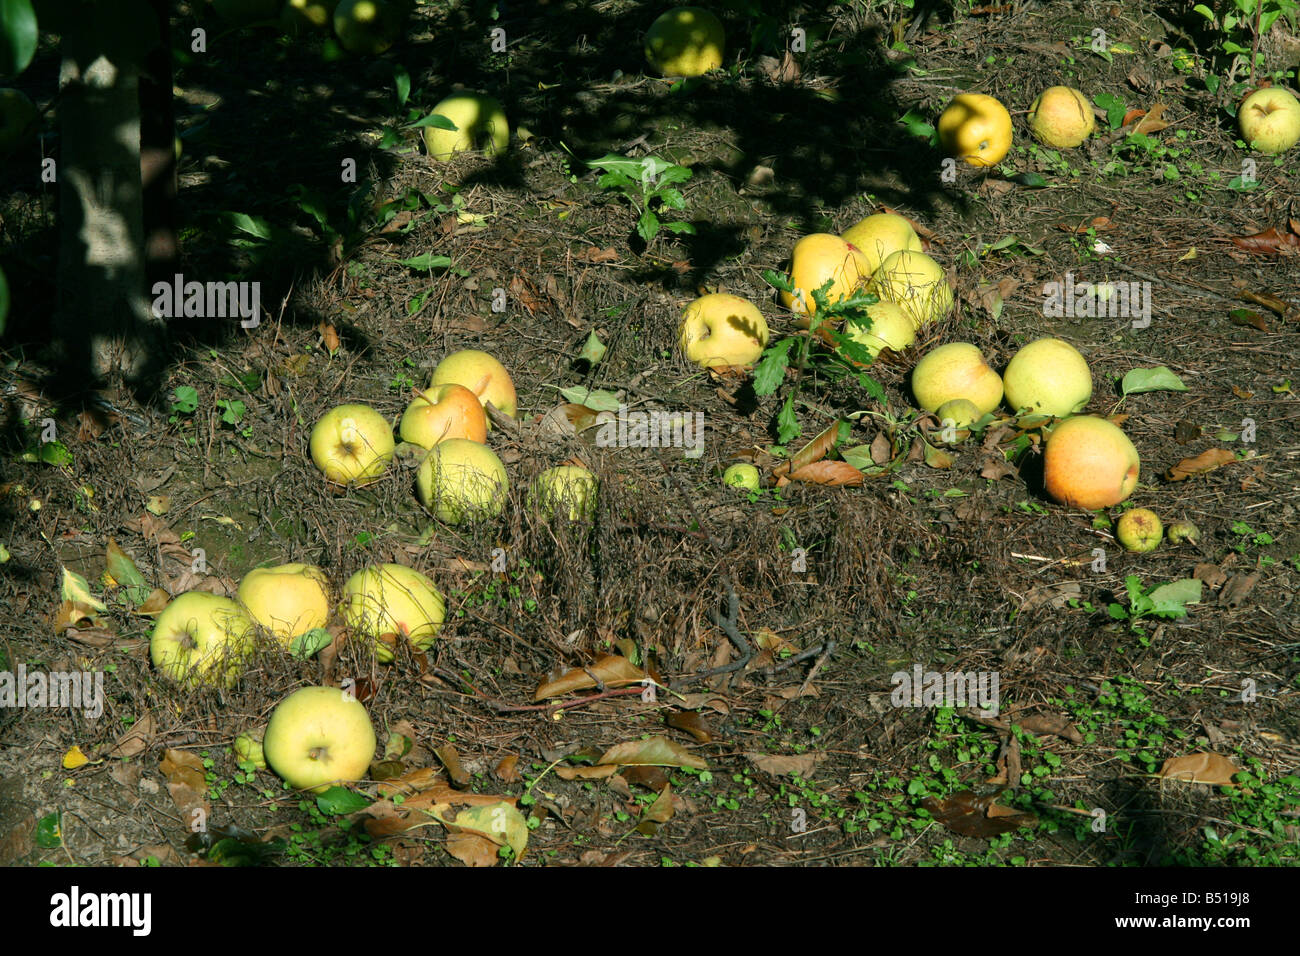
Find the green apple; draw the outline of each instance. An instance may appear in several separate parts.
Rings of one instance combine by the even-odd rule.
[[[340,0],[334,11],[333,20],[335,32],[342,46],[350,52],[363,55],[378,55],[390,48],[402,32],[404,16],[399,4],[387,0]]]
[[[955,429],[952,444],[960,443],[970,436],[969,427],[984,415],[972,400],[964,398],[950,399],[939,407],[935,413],[943,430],[950,428]],[[939,437],[942,441],[942,432]]]
[[[911,378],[912,390],[918,402],[926,411],[935,412],[944,404],[954,399],[968,399],[984,414],[995,410],[1003,397],[1003,384],[1001,378],[986,362],[978,347],[969,343],[949,343],[931,350],[917,364]]]
[[[343,485],[351,484],[366,485],[382,476],[393,456],[395,449],[392,427],[382,415],[367,405],[347,404],[329,411],[314,426],[310,436],[309,445],[312,460],[330,482]]]
[[[508,490],[508,480],[504,465],[492,450],[484,445],[464,439],[447,439],[435,445],[422,462],[417,473],[417,493],[421,503],[432,511],[438,519],[451,524],[460,524],[466,521],[494,518],[502,512]]]
[[[954,301],[953,291],[942,268],[933,259],[922,252],[904,249],[893,253],[886,257],[871,278],[867,288],[882,300],[897,303],[908,313],[917,329],[943,318],[952,309]]]
[[[1086,360],[1072,345],[1060,339],[1044,338],[1033,341],[1019,350],[1008,364],[1003,377],[1007,405],[1014,411],[1037,413],[1063,418],[1078,412],[1086,406],[1092,395],[1092,378]]]
[[[1163,532],[1162,522],[1156,514],[1149,509],[1138,508],[1127,511],[1118,520],[1116,531],[1116,536],[1121,544],[1129,551],[1143,553],[1154,550],[1162,540]]]
[[[235,738],[233,745],[234,750],[239,762],[252,764],[258,769],[266,769],[267,767],[262,740],[259,735],[251,733],[244,733]]]
[[[0,89],[0,155],[5,155],[23,145],[31,138],[39,113],[35,106],[27,95],[20,90],[9,88]]]
[[[1289,91],[1281,87],[1269,87],[1256,91],[1244,99],[1238,109],[1239,127],[1243,138],[1252,148],[1268,154],[1279,154],[1287,151],[1300,140],[1300,101]]]
[[[394,644],[397,637],[404,637],[416,651],[424,651],[433,643],[446,618],[445,600],[432,580],[411,568],[395,564],[382,564],[359,570],[347,581],[343,589],[341,610],[344,621],[354,633],[373,642],[379,662],[388,663],[394,659]]]
[[[272,770],[293,787],[319,793],[336,784],[352,783],[363,779],[375,753],[376,737],[365,707],[354,697],[335,687],[304,687],[287,697],[274,710],[266,729],[263,745],[266,761]]]
[[[760,474],[755,465],[747,463],[736,463],[727,467],[722,476],[722,483],[727,486],[735,487],[755,491],[761,490]]]
[[[1194,544],[1198,542],[1200,537],[1200,532],[1198,528],[1193,522],[1186,520],[1180,520],[1170,524],[1167,530],[1167,536],[1170,543],[1176,545],[1188,541]]]
[[[509,140],[509,127],[506,115],[500,103],[491,96],[468,92],[455,94],[444,99],[434,106],[432,112],[445,117],[457,126],[456,130],[440,129],[430,126],[424,128],[423,136],[428,154],[432,159],[443,161],[451,158],[453,153],[480,150],[487,156],[494,156],[506,150]]]
[[[157,617],[150,641],[150,653],[153,664],[166,678],[183,685],[207,684],[233,686],[241,675],[243,662],[252,650],[254,625],[246,611],[234,600],[204,591],[189,591],[173,599]]]
[[[595,477],[587,468],[571,465],[564,465],[548,469],[540,474],[535,481],[529,503],[545,520],[549,520],[557,513],[566,513],[569,521],[590,521],[595,517],[597,482]]]
[[[241,26],[263,21],[274,20],[280,13],[281,0],[212,0],[212,5],[216,13],[223,19],[233,24]]]
[[[272,567],[256,568],[249,572],[240,583],[237,596],[253,620],[287,646],[295,637],[326,625],[329,611],[328,582],[323,571],[316,567],[300,563],[290,563]]]
[[[644,51],[647,62],[663,76],[697,76],[722,65],[725,46],[725,36],[722,24],[712,12],[701,7],[683,6],[670,9],[656,19],[646,33]]]

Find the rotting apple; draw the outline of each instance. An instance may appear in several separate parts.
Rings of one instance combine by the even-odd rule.
[[[301,563],[288,563],[276,566],[256,568],[248,572],[239,585],[237,597],[254,621],[269,632],[284,645],[289,645],[295,637],[326,625],[329,613],[328,581],[321,568]]]
[[[1003,397],[1003,384],[999,375],[988,365],[978,347],[969,343],[950,343],[935,348],[922,357],[913,371],[911,381],[913,393],[922,408],[934,413],[944,404],[955,399],[967,399],[978,409],[981,415],[995,410]]]
[[[312,429],[309,444],[312,460],[329,481],[342,485],[365,485],[378,479],[384,472],[393,456],[395,444],[391,425],[381,414],[368,406],[359,404],[347,404],[335,408],[325,414]]]
[[[1279,154],[1287,151],[1300,140],[1300,101],[1287,89],[1280,87],[1268,87],[1256,91],[1245,98],[1238,107],[1239,128],[1243,138],[1250,147],[1266,154]]]
[[[1057,338],[1042,338],[1027,344],[1016,353],[1006,367],[1003,377],[1007,405],[1015,412],[1026,411],[1063,418],[1081,411],[1092,396],[1092,374],[1084,357],[1069,343]]]
[[[485,407],[489,402],[501,413],[511,418],[517,417],[517,396],[510,374],[498,360],[489,354],[480,350],[466,349],[449,354],[436,366],[429,385],[459,384],[469,389]],[[492,422],[488,418],[488,431],[492,431]]]
[[[508,489],[507,473],[499,457],[487,446],[464,439],[448,439],[437,444],[424,458],[417,473],[417,494],[422,504],[440,520],[453,525],[476,520],[486,520],[498,516],[503,509]]]
[[[953,306],[953,291],[942,268],[929,256],[921,252],[903,250],[889,255],[872,276],[866,289],[882,300],[897,303],[910,315],[917,330],[946,316]]]
[[[711,11],[698,6],[681,6],[666,11],[653,22],[645,37],[644,54],[649,65],[663,76],[697,76],[723,65],[725,36],[722,24]]]
[[[1127,499],[1137,485],[1140,469],[1140,458],[1132,442],[1118,426],[1103,418],[1080,415],[1068,418],[1053,427],[1047,437],[1044,455],[1044,482],[1047,493],[1057,502],[1086,510],[1096,510],[1113,506]]]
[[[725,293],[711,293],[698,298],[689,304],[682,314],[679,333],[679,344],[687,359],[702,368],[752,365],[760,357],[770,337],[767,324],[759,309],[750,302],[738,296]]]
[[[483,405],[475,394],[460,384],[448,383],[430,387],[416,397],[407,408],[399,422],[399,435],[402,440],[429,449],[442,440],[453,438],[463,438],[480,443],[487,442],[487,420]]]
[[[549,520],[557,514],[565,514],[570,522],[590,521],[595,517],[596,507],[597,479],[587,468],[574,465],[562,465],[545,470],[536,478],[531,492],[530,505],[544,520]]]
[[[317,793],[325,792],[331,785],[357,782],[364,778],[375,752],[376,735],[365,707],[353,696],[336,687],[313,686],[299,689],[278,704],[267,725],[263,745],[266,762],[273,771],[293,787]]]
[[[1116,528],[1116,536],[1122,546],[1129,551],[1139,553],[1150,552],[1158,546],[1163,536],[1163,526],[1159,517],[1151,509],[1139,508],[1127,511],[1119,518]]]
[[[1186,541],[1196,544],[1200,538],[1199,528],[1192,522],[1187,520],[1179,520],[1170,524],[1167,529],[1167,536],[1170,543],[1176,545]]]
[[[876,271],[887,257],[898,251],[923,252],[922,243],[909,220],[897,214],[879,213],[864,218],[841,234],[841,238],[857,248],[866,260],[868,276]]]
[[[423,135],[429,158],[440,161],[450,160],[455,153],[480,150],[485,156],[492,157],[506,150],[510,133],[507,117],[499,101],[489,95],[472,92],[462,92],[446,97],[433,107],[432,113],[443,116],[456,125],[457,130],[448,130],[426,125]]]
[[[173,598],[157,617],[150,641],[151,661],[163,676],[181,685],[211,685],[234,686],[242,672],[243,664],[253,647],[254,624],[246,611],[233,599],[203,591],[190,591]]]
[[[382,564],[365,568],[353,574],[345,584],[342,592],[341,617],[354,634],[373,642],[380,663],[389,663],[395,658],[395,640],[404,638],[415,651],[427,650],[437,636],[446,618],[446,605],[442,594],[431,579],[416,570],[397,564]]]
[[[826,233],[814,233],[801,238],[792,250],[790,277],[795,292],[780,292],[780,300],[785,307],[797,313],[810,315],[816,310],[812,292],[820,288],[829,280],[833,283],[825,295],[829,304],[833,304],[847,297],[862,286],[871,275],[871,270],[867,259],[857,247],[838,236]]]

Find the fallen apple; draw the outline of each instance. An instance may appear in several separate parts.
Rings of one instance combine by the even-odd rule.
[[[1013,133],[1011,117],[1003,104],[993,97],[983,94],[963,93],[956,96],[939,117],[937,125],[939,142],[946,154],[975,167],[987,168],[1001,161],[1009,153]]]
[[[252,763],[259,771],[267,768],[262,739],[258,734],[246,733],[236,737],[233,744],[233,748],[239,763]]]
[[[323,32],[331,27],[335,10],[339,0],[287,0],[281,14],[281,25],[286,32],[292,35],[312,31]]]
[[[8,154],[33,139],[39,112],[28,96],[20,90],[4,87],[0,92],[0,155]]]
[[[669,10],[659,16],[647,31],[644,48],[645,57],[650,66],[663,76],[698,76],[722,65],[725,45],[724,29],[717,17],[705,8],[694,6],[681,6]]]
[[[391,424],[379,413],[366,405],[350,404],[334,408],[323,416],[312,429],[309,444],[312,460],[329,481],[342,485],[366,485],[382,476],[393,456],[395,445]]]
[[[428,449],[447,438],[463,438],[480,443],[486,442],[487,422],[484,408],[475,394],[462,385],[448,383],[431,387],[416,397],[407,408],[400,421],[398,434],[402,440]]]
[[[1080,91],[1066,86],[1053,86],[1040,93],[1031,106],[1029,116],[1029,125],[1036,139],[1045,144],[1058,148],[1073,148],[1082,144],[1094,131],[1095,119],[1090,102]]]
[[[505,466],[489,447],[464,439],[448,439],[435,445],[422,462],[417,473],[417,493],[422,504],[433,512],[438,519],[453,525],[469,521],[490,519],[499,515],[503,509],[508,488]]]
[[[1047,438],[1044,456],[1044,480],[1047,493],[1057,502],[1086,510],[1096,510],[1116,505],[1127,499],[1136,487],[1140,469],[1140,460],[1136,448],[1120,428],[1107,420],[1092,416],[1074,416],[1056,424]]]
[[[166,605],[156,619],[150,642],[150,654],[153,665],[168,679],[183,685],[213,684],[233,687],[242,672],[244,660],[252,650],[254,625],[246,611],[234,600],[204,591],[191,591],[179,595]]]
[[[1149,509],[1140,508],[1127,511],[1119,518],[1116,529],[1116,537],[1125,549],[1132,552],[1145,553],[1153,550],[1159,545],[1163,535],[1163,526],[1158,516]]]
[[[545,520],[549,520],[558,513],[565,514],[570,522],[594,520],[596,511],[597,479],[587,468],[571,465],[562,465],[545,470],[535,479],[530,499],[530,506]]]
[[[336,687],[313,686],[299,689],[278,704],[268,722],[263,743],[266,762],[273,771],[293,787],[317,793],[325,792],[331,785],[357,782],[364,778],[375,752],[376,737],[365,707],[353,696]]]
[[[445,117],[457,126],[455,131],[426,126],[423,135],[429,157],[441,161],[449,160],[456,152],[481,151],[485,156],[492,157],[505,151],[508,145],[510,132],[506,115],[500,103],[491,96],[470,92],[449,95],[435,106],[431,112]]]
[[[351,53],[363,55],[377,55],[389,49],[401,34],[403,26],[403,12],[398,3],[387,0],[340,0],[335,9],[333,17],[334,30],[342,46]]]
[[[345,584],[342,592],[341,613],[344,622],[356,635],[373,642],[380,663],[388,663],[394,660],[396,639],[404,638],[415,651],[427,650],[437,636],[446,618],[446,602],[433,580],[413,569],[395,564],[383,564],[365,568],[353,574]]]
[[[469,389],[485,407],[489,402],[501,413],[511,418],[517,417],[517,396],[510,374],[497,359],[483,351],[468,349],[452,353],[445,357],[434,370],[430,383],[430,387],[446,384],[459,384]],[[488,431],[492,431],[492,423],[488,418]]]
[[[1239,128],[1243,138],[1250,147],[1266,154],[1279,154],[1287,151],[1300,140],[1300,101],[1289,91],[1281,87],[1268,87],[1256,91],[1245,98],[1238,108]]]
[[[897,303],[910,315],[917,330],[946,316],[953,306],[953,291],[941,267],[925,253],[903,250],[889,255],[870,279],[867,289],[884,301]]]
[[[814,233],[799,239],[792,252],[790,277],[795,293],[781,291],[780,300],[784,306],[794,312],[809,315],[816,310],[812,292],[820,288],[829,280],[833,283],[826,294],[827,302],[833,304],[847,297],[864,284],[871,274],[868,260],[858,248],[838,236],[825,233]]]
[[[238,587],[237,597],[254,621],[287,646],[295,637],[326,625],[329,613],[328,582],[322,569],[302,563],[289,563],[272,567],[256,568],[246,574]]]
[[[867,275],[874,273],[887,257],[898,251],[922,252],[922,243],[909,220],[897,214],[881,213],[866,217],[841,234],[842,239],[859,249],[867,263]]]
[[[871,323],[868,329],[852,319],[847,320],[845,331],[851,340],[861,345],[875,358],[884,347],[901,353],[915,342],[915,328],[911,319],[902,307],[893,302],[880,301],[864,309]]]
[[[911,382],[913,393],[922,408],[934,413],[944,404],[955,399],[967,399],[978,409],[981,415],[995,410],[1003,397],[1003,384],[1001,378],[986,362],[978,347],[969,343],[951,343],[935,348],[922,357],[913,371]]]
[[[1193,522],[1185,520],[1178,520],[1169,525],[1167,529],[1167,536],[1170,543],[1176,545],[1186,541],[1196,544],[1200,538],[1200,532],[1198,528]]]
[[[727,486],[736,487],[752,491],[759,491],[761,486],[760,473],[755,465],[747,463],[736,463],[727,467],[722,476],[722,483]]]
[[[1072,345],[1060,339],[1042,338],[1027,344],[1016,353],[1008,364],[1003,377],[1007,404],[1013,411],[1037,413],[1064,418],[1080,411],[1086,406],[1092,395],[1092,378],[1086,360]]]
[[[949,444],[958,444],[969,437],[971,425],[983,417],[983,413],[971,400],[964,398],[958,398],[947,401],[940,405],[935,413],[940,422],[941,429],[939,439]]]
[[[768,341],[769,333],[766,321],[756,306],[741,297],[725,293],[711,293],[698,298],[689,304],[682,314],[679,332],[679,344],[687,359],[700,367],[749,366],[759,359]]]

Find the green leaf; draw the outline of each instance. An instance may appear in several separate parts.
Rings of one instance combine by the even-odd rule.
[[[1133,369],[1125,375],[1121,386],[1122,394],[1127,395],[1163,390],[1170,391],[1188,391],[1187,386],[1167,367],[1162,366],[1148,369]]]
[[[38,27],[36,15],[29,0],[0,0],[0,75],[9,76],[21,73],[30,63],[36,50],[38,41]]]
[[[431,127],[444,130],[457,131],[459,128],[455,123],[446,117],[436,113],[432,113],[409,125],[407,128],[412,128]]]
[[[910,135],[920,138],[930,140],[936,135],[935,127],[928,123],[924,115],[917,110],[911,109],[900,118],[898,122],[905,127]]]
[[[770,269],[763,271],[762,276],[765,282],[777,290],[793,294],[795,288],[787,275]]]
[[[92,594],[87,580],[82,576],[63,567],[63,575],[61,587],[61,599],[65,601],[71,601],[75,604],[101,612],[107,612],[107,606]]]
[[[636,232],[647,244],[651,242],[658,233],[660,224],[657,216],[648,209],[644,209],[638,218]]]
[[[342,815],[359,811],[371,805],[372,801],[368,798],[340,786],[333,786],[316,797],[316,803],[321,812],[330,815]]]
[[[578,357],[587,361],[592,365],[597,364],[603,357],[607,350],[605,345],[601,341],[594,330],[589,335],[582,348]]]
[[[422,271],[432,271],[433,269],[446,268],[450,266],[452,260],[448,257],[428,253],[412,258],[397,260],[398,264]]]
[[[59,441],[51,441],[40,444],[39,458],[42,463],[57,466],[65,467],[73,465],[73,457],[70,451]]]
[[[198,407],[198,394],[197,389],[191,386],[179,386],[173,391],[172,404],[172,410],[184,414],[193,413]]]
[[[1212,22],[1215,20],[1215,14],[1210,8],[1203,4],[1197,4],[1192,7],[1193,12],[1199,13],[1208,20]]]
[[[225,215],[228,223],[238,230],[264,240],[269,240],[272,235],[272,228],[269,222],[263,218],[250,216],[244,213],[232,212]]]
[[[632,159],[611,153],[599,159],[586,162],[586,166],[603,169],[611,173],[620,173],[634,182],[639,181],[644,164],[641,159]]]
[[[679,221],[662,223],[662,228],[676,234],[687,234],[692,235],[696,234],[696,230],[693,224]]]
[[[290,655],[296,659],[303,660],[311,658],[322,649],[330,645],[333,639],[325,628],[315,628],[293,638],[289,646]]]
[[[858,375],[858,383],[869,395],[879,403],[883,405],[887,402],[887,397],[882,385],[873,378],[867,372],[863,372]]]
[[[682,182],[692,177],[693,172],[690,168],[678,165],[672,165],[663,170],[658,177],[658,184],[660,187]]]
[[[55,811],[41,818],[37,825],[35,839],[37,846],[47,849],[58,848],[62,843],[60,811]]]
[[[755,369],[753,384],[755,393],[761,397],[774,394],[784,379],[784,375],[789,363],[789,353],[795,342],[795,338],[787,337],[772,345],[764,351]]]
[[[778,440],[783,444],[787,444],[800,435],[802,430],[797,420],[794,409],[794,396],[792,392],[787,397],[778,416],[777,422],[778,428]]]
[[[1011,176],[1009,180],[1027,188],[1046,188],[1049,184],[1047,180],[1041,175],[1035,172],[1024,172]]]
[[[685,208],[686,202],[684,197],[678,190],[670,188],[661,188],[656,191],[655,196],[663,205],[669,208],[680,210]]]
[[[409,72],[401,65],[394,66],[394,83],[397,101],[399,107],[404,106],[409,98],[411,83]]]
[[[1151,613],[1162,617],[1179,618],[1187,615],[1186,604],[1200,603],[1202,596],[1202,581],[1194,578],[1184,578],[1154,588],[1147,596],[1152,605]]]
[[[1112,130],[1120,128],[1123,118],[1127,111],[1124,101],[1115,95],[1107,93],[1100,93],[1093,98],[1096,105],[1107,112],[1107,121]]]
[[[571,403],[583,405],[595,411],[618,411],[621,403],[616,394],[605,390],[591,390],[584,386],[573,386],[573,387],[559,389],[561,395]]]
[[[1107,608],[1108,614],[1111,619],[1118,620],[1127,620],[1129,616],[1128,610],[1118,603],[1110,603]]]

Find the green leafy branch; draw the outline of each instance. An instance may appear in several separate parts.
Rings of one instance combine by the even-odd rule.
[[[1187,616],[1187,604],[1200,603],[1202,594],[1202,581],[1194,578],[1181,579],[1145,590],[1138,575],[1128,575],[1126,579],[1126,589],[1129,603],[1127,607],[1118,603],[1109,603],[1107,611],[1111,619],[1122,621],[1128,621],[1132,630],[1140,630],[1139,620],[1146,617],[1177,619]]]
[[[585,165],[605,171],[596,182],[600,188],[619,192],[638,212],[636,234],[648,244],[657,236],[661,228],[676,234],[695,234],[694,225],[683,221],[662,222],[659,216],[669,209],[679,211],[686,207],[685,197],[676,186],[693,176],[690,169],[653,156],[635,159],[609,154],[599,159],[590,161]]]

